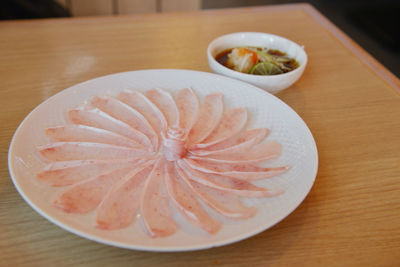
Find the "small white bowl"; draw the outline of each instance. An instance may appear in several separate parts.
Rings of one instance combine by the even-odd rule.
[[[303,73],[307,63],[307,55],[302,47],[290,40],[279,36],[266,33],[248,32],[240,32],[238,33],[233,33],[221,36],[211,42],[208,47],[207,52],[208,60],[210,67],[215,73],[220,74],[247,82],[274,94],[282,90],[287,88],[297,81]],[[289,72],[275,75],[257,75],[247,74],[232,70],[217,62],[215,58],[220,52],[236,47],[240,47],[243,46],[265,47],[271,49],[276,49],[286,53],[290,57],[295,59],[299,62],[299,67]]]

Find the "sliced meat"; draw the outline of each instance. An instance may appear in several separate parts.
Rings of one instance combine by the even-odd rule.
[[[167,129],[167,121],[162,113],[146,96],[139,92],[135,91],[125,90],[119,94],[119,99],[124,103],[130,106],[136,110],[143,115],[150,124],[156,133],[159,134],[159,141],[161,137],[160,133]]]
[[[165,167],[164,169],[165,160],[161,157],[156,163],[145,184],[143,193],[141,198],[140,205],[141,213],[144,224],[150,236],[154,238],[157,237],[165,237],[173,234],[179,229],[172,217],[168,194],[165,189]]]
[[[202,157],[197,157],[193,156],[189,157],[195,159],[199,161],[203,161],[219,163],[259,163],[275,157],[279,156],[281,152],[281,145],[275,142],[270,141],[272,142],[268,142],[254,146],[246,151],[233,152],[229,153],[224,153],[216,155],[209,155]]]
[[[46,135],[51,141],[56,142],[88,142],[108,144],[120,146],[124,146],[132,148],[142,149],[146,149],[144,146],[131,139],[116,133],[112,132],[102,129],[88,126],[84,125],[79,125],[71,124],[63,126],[47,128],[45,131]]]
[[[106,194],[111,188],[115,183],[132,171],[132,168],[128,168],[118,169],[106,174],[95,177],[88,180],[85,180],[66,189],[62,191],[55,197],[53,201],[53,205],[61,209],[66,212],[71,213],[86,213],[91,211],[95,209],[100,203]]]
[[[241,201],[239,197],[228,192],[212,188],[206,186],[189,179],[183,171],[178,167],[177,170],[181,177],[186,180],[188,184],[194,191],[197,195],[200,198],[210,207],[221,214],[229,218],[236,219],[243,219],[253,217],[257,209],[245,206]]]
[[[179,124],[180,128],[184,130],[186,136],[187,136],[195,123],[198,117],[199,109],[199,102],[197,97],[194,93],[190,88],[185,88],[178,92],[177,101],[177,105],[179,113],[179,119],[180,117]]]
[[[246,197],[270,197],[278,195],[284,192],[280,190],[270,189],[258,187],[247,181],[235,178],[208,173],[207,174],[191,168],[187,163],[183,161],[179,161],[178,166],[186,173],[187,177],[194,181],[209,187],[221,190],[225,192],[236,194],[236,195]]]
[[[149,152],[142,150],[131,148],[106,144],[93,143],[83,142],[57,142],[46,145],[39,147],[39,153],[46,159],[50,161],[58,161],[81,160],[101,160],[122,159],[135,158],[149,155]]]
[[[246,151],[255,145],[259,143],[269,134],[269,130],[266,128],[261,128],[259,129],[255,129],[244,131],[238,135],[229,138],[223,141],[213,145],[211,145],[203,149],[195,149],[189,150],[192,154],[197,156],[214,155],[228,155],[232,153],[238,153]]]
[[[164,90],[157,88],[149,90],[146,93],[147,98],[154,103],[163,114],[167,121],[168,126],[171,127],[178,127],[179,125],[179,112],[177,108],[176,104],[173,98],[169,93]]]
[[[201,228],[211,234],[215,234],[221,228],[221,224],[217,221],[211,218],[198,201],[195,193],[191,187],[176,173],[175,166],[174,162],[168,162],[166,166],[166,181],[168,192],[173,202],[177,208],[186,218],[189,222]]]
[[[155,161],[150,161],[136,167],[134,170],[118,182],[107,194],[97,209],[95,222],[97,228],[109,230],[123,228],[128,226],[132,223],[134,215],[137,211],[140,205],[140,198],[143,192],[143,186],[153,167]]]
[[[138,158],[133,160],[111,160],[107,161],[101,160],[79,160],[60,162],[56,162],[48,164],[42,171],[36,174],[37,179],[41,181],[45,181],[56,187],[69,185],[77,183],[87,179],[100,176],[116,170],[130,167],[134,167],[140,160]]]
[[[248,164],[234,163],[224,163],[202,162],[191,159],[184,159],[185,163],[186,161],[190,167],[196,170],[206,173],[212,173],[230,177],[237,178],[243,180],[255,180],[267,178],[275,176],[283,173],[287,171],[289,167],[283,166],[285,167],[269,168],[264,168]]]
[[[207,95],[204,100],[200,108],[198,118],[196,122],[192,128],[188,136],[188,144],[196,144],[201,142],[211,134],[217,126],[222,118],[223,110],[223,95],[220,93],[212,93],[214,94]]]
[[[222,118],[220,122],[213,132],[205,139],[201,143],[197,144],[191,146],[191,150],[192,149],[204,148],[221,142],[239,133],[244,127],[247,121],[247,113],[246,109],[242,108],[236,108],[228,111]]]
[[[132,139],[141,145],[151,150],[152,148],[150,139],[145,135],[137,130],[134,129],[127,124],[119,120],[114,118],[106,113],[97,108],[93,108],[85,106],[83,107],[71,110],[68,113],[68,117],[71,122],[75,124],[79,124],[98,128],[107,130],[124,136],[128,138]]]
[[[143,115],[130,106],[112,97],[105,97],[94,96],[92,99],[91,104],[96,107],[115,118],[118,119],[146,135],[151,141],[155,150],[158,146],[158,135],[154,131],[152,127]]]

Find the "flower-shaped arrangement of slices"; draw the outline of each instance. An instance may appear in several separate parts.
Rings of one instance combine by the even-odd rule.
[[[68,213],[87,213],[95,211],[95,227],[107,230],[124,228],[132,224],[138,212],[148,234],[152,237],[164,237],[174,234],[179,228],[173,217],[172,205],[192,224],[211,234],[217,233],[221,227],[221,223],[206,211],[205,206],[231,219],[246,219],[255,215],[256,209],[243,204],[242,197],[270,197],[282,194],[280,190],[257,187],[252,181],[274,176],[286,171],[288,167],[264,168],[256,165],[280,154],[281,146],[274,141],[264,141],[269,132],[266,128],[246,130],[247,114],[245,108],[234,108],[224,112],[223,97],[221,93],[215,93],[205,96],[201,104],[192,90],[186,87],[178,93],[175,99],[163,89],[152,89],[143,94],[137,91],[123,91],[117,97],[103,96],[94,96],[88,105],[69,110],[67,114],[70,124],[48,128],[44,131],[52,143],[39,147],[39,152],[48,165],[36,175],[38,179],[55,187],[66,187],[53,198],[53,205]]]

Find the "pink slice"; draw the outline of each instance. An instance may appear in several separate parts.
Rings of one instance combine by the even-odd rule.
[[[98,207],[96,214],[96,227],[107,230],[118,229],[126,227],[132,223],[134,215],[137,211],[140,205],[140,198],[143,192],[143,186],[153,167],[154,161],[150,161],[138,166],[130,173],[119,181],[108,193]]]
[[[63,126],[47,128],[45,131],[46,135],[51,141],[56,142],[89,142],[109,144],[113,145],[124,146],[132,148],[137,148],[144,149],[146,148],[135,141],[119,134],[102,129],[88,126],[84,125],[79,125],[71,124]]]
[[[55,197],[53,201],[53,205],[61,209],[66,212],[71,213],[86,213],[91,211],[95,209],[100,203],[106,194],[116,182],[117,182],[131,171],[132,171],[132,168],[126,168],[122,169],[119,169],[103,175],[98,176],[88,180],[85,180],[66,189],[62,191]]]
[[[243,131],[239,135],[233,136],[221,142],[207,147],[203,149],[195,149],[189,151],[193,154],[197,156],[214,155],[228,155],[234,153],[238,153],[246,151],[255,145],[259,143],[269,134],[269,130],[266,128],[262,128],[258,129],[255,129]]]
[[[94,96],[92,99],[91,104],[96,107],[115,118],[118,119],[146,135],[151,141],[155,150],[158,146],[158,136],[154,131],[152,127],[143,115],[130,106],[112,97],[103,96],[105,97]]]
[[[227,163],[201,162],[196,160],[190,159],[183,159],[191,168],[206,173],[210,173],[222,175],[231,177],[243,180],[249,180],[247,181],[262,179],[272,177],[281,174],[285,172],[289,169],[287,166],[282,167],[270,168],[264,168],[256,166],[250,164],[234,163],[235,164]]]
[[[160,158],[146,181],[140,203],[141,213],[144,224],[150,236],[154,238],[157,237],[165,237],[173,234],[179,229],[172,217],[168,194],[165,189],[165,159]]]
[[[209,187],[221,190],[225,192],[236,194],[236,195],[246,197],[270,197],[278,195],[284,192],[280,190],[270,189],[258,187],[247,181],[235,178],[208,173],[206,174],[191,168],[188,164],[183,161],[179,161],[178,166],[186,173],[187,177],[194,181]]]
[[[221,121],[215,129],[206,139],[202,140],[202,143],[193,145],[191,148],[193,149],[204,148],[221,142],[239,133],[244,127],[247,121],[247,111],[243,108],[236,108],[230,110],[222,117]]]
[[[68,113],[68,117],[71,122],[75,124],[79,124],[98,128],[107,130],[122,135],[135,141],[141,145],[145,147],[150,151],[152,147],[151,142],[147,136],[137,130],[134,129],[127,124],[119,120],[114,118],[106,113],[97,108],[93,108],[85,106],[77,109],[70,110]]]
[[[223,95],[220,93],[212,93],[214,94],[207,95],[204,100],[203,104],[201,105],[197,121],[192,128],[188,136],[188,144],[195,144],[199,143],[209,136],[211,132],[213,132],[219,123],[222,117],[223,111],[223,100],[222,102]]]
[[[279,156],[281,152],[281,145],[275,142],[271,141],[256,145],[247,150],[230,151],[230,153],[226,152],[215,155],[209,155],[201,157],[197,157],[193,156],[189,157],[199,161],[203,161],[219,163],[259,163],[270,159]]]
[[[165,131],[167,127],[167,123],[166,119],[160,110],[145,96],[141,93],[136,91],[125,90],[119,94],[119,99],[124,103],[130,106],[136,110],[143,115],[150,124],[156,133],[159,134],[164,131]]]
[[[194,93],[190,88],[185,88],[178,92],[177,101],[177,105],[180,116],[179,115],[180,121],[180,128],[184,130],[186,135],[190,132],[198,117],[199,109],[199,102],[197,97]]]
[[[252,207],[248,207],[243,204],[241,200],[238,196],[225,191],[220,190],[209,187],[206,186],[189,179],[183,171],[178,167],[177,170],[180,175],[188,184],[191,188],[197,195],[201,199],[210,207],[221,214],[229,218],[234,219],[244,219],[252,217],[256,213],[256,209]]]
[[[167,121],[169,127],[178,127],[179,125],[179,112],[177,108],[176,104],[173,98],[169,93],[164,90],[157,88],[147,91],[146,94],[147,98],[154,103],[163,114]]]
[[[53,186],[64,186],[74,184],[83,181],[83,180],[99,176],[116,170],[135,166],[139,160],[137,159],[135,160],[111,160],[107,161],[101,160],[78,160],[61,162],[57,162],[51,163],[45,167],[42,171],[36,174],[38,180],[43,181],[49,182]]]
[[[196,194],[190,186],[176,173],[175,168],[175,164],[172,162],[167,162],[167,172],[166,180],[168,192],[173,202],[177,208],[186,218],[189,222],[201,228],[211,234],[217,233],[221,227],[221,224],[217,221],[211,218],[198,201]]]
[[[95,143],[81,142],[56,142],[58,143],[53,143],[39,147],[39,153],[46,159],[52,161],[84,160],[100,160],[123,159],[134,158],[141,157],[149,155],[149,152],[142,150],[131,148],[106,144]]]

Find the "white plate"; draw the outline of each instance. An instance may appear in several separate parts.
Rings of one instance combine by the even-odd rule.
[[[143,70],[110,75],[94,79],[71,87],[53,96],[38,106],[26,117],[17,130],[12,140],[9,151],[9,168],[12,179],[18,191],[33,209],[53,223],[73,233],[98,242],[124,248],[152,251],[183,251],[203,249],[229,244],[249,237],[268,229],[291,213],[303,200],[311,189],[316,176],[318,165],[318,156],[315,142],[310,131],[304,122],[290,107],[274,96],[249,84],[214,74],[184,70]],[[185,87],[191,87],[201,100],[207,94],[217,91],[223,92],[225,107],[247,107],[250,117],[248,128],[268,127],[271,131],[270,140],[275,140],[282,144],[283,150],[282,154],[278,159],[268,162],[266,166],[275,166],[290,165],[291,169],[280,176],[260,181],[260,185],[273,187],[285,190],[284,194],[275,198],[246,199],[246,203],[257,206],[257,215],[250,219],[238,221],[227,221],[216,235],[208,235],[182,221],[183,229],[170,237],[153,239],[147,236],[138,222],[124,229],[111,231],[100,230],[92,226],[94,212],[85,215],[67,214],[51,205],[50,200],[58,190],[36,180],[35,173],[45,165],[37,157],[35,150],[37,146],[48,143],[44,133],[46,127],[66,124],[66,110],[82,104],[93,96],[105,94],[115,96],[123,89],[133,88],[144,91],[155,87],[163,88],[173,93]]]

